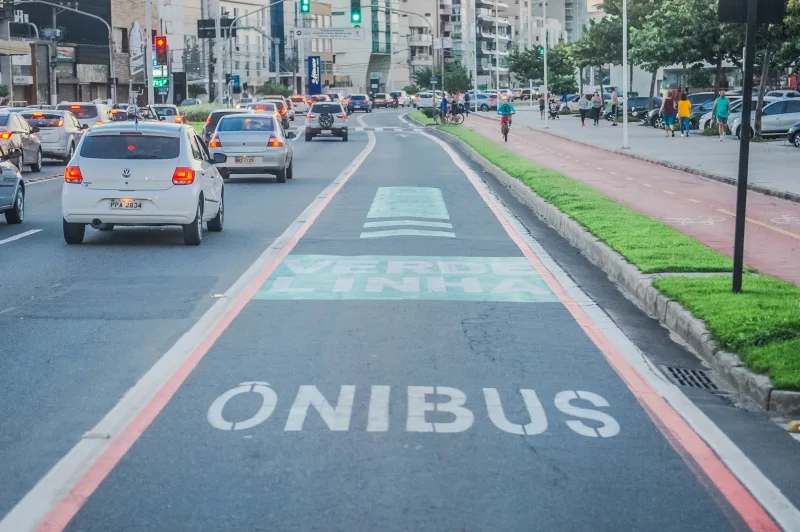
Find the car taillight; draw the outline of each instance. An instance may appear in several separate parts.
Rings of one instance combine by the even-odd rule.
[[[211,121],[211,116],[207,117],[207,118],[205,122],[206,125],[210,125]]]
[[[194,170],[190,168],[186,167],[177,167],[174,172],[172,180],[173,184],[180,185],[189,185],[194,182],[195,174]]]
[[[2,131],[4,132],[0,133],[0,139],[2,139],[6,140],[12,137],[12,132],[8,131]]]
[[[183,117],[181,116],[177,116],[176,119],[176,123],[183,123]]]
[[[281,115],[285,115],[286,114],[286,110],[284,109],[283,108],[280,112]]]
[[[98,121],[97,120],[96,125],[100,125],[104,123],[102,121]]]
[[[343,114],[338,117],[344,120],[348,119],[346,114]]]
[[[312,119],[316,118],[317,115],[316,115],[309,113],[306,118],[308,119]]]
[[[57,126],[58,124],[58,128],[59,127],[63,126],[63,119],[59,119]]]
[[[273,136],[270,136],[269,140],[267,144],[268,147],[282,147],[283,143]]]
[[[216,136],[213,136],[209,143],[209,147],[212,148],[219,148],[221,147],[221,143],[219,137],[215,135]]]
[[[83,179],[80,168],[77,166],[66,166],[64,174],[65,181],[66,183],[81,184]]]

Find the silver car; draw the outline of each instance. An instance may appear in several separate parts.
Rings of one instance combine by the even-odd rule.
[[[46,110],[42,111],[25,111],[19,114],[33,128],[39,128],[38,134],[42,150],[43,156],[58,159],[67,162],[72,158],[75,149],[88,126],[82,126],[71,112],[58,110]]]
[[[348,142],[348,125],[347,114],[340,103],[330,102],[317,102],[312,105],[306,117],[305,130],[305,140],[310,141],[316,136],[332,136],[341,137],[344,142]]]
[[[220,120],[208,146],[212,157],[217,153],[224,154],[228,160],[216,166],[223,178],[227,178],[233,175],[274,174],[278,183],[282,183],[293,177],[293,150],[289,139],[295,138],[295,132],[284,132],[278,119],[270,114],[260,113],[229,114]]]
[[[86,125],[91,126],[107,123],[111,121],[111,115],[110,110],[107,105],[100,103],[66,103],[61,103],[56,106],[56,110],[68,110],[76,117],[82,126]]]
[[[19,113],[0,112],[0,146],[7,152],[14,147],[20,150],[18,156],[12,158],[20,172],[25,165],[30,165],[33,172],[41,172],[43,154],[41,145],[37,135],[39,128],[31,127],[26,120],[21,117]]]
[[[22,222],[24,218],[25,188],[20,172],[15,165],[8,161],[19,156],[18,150],[15,148],[7,151],[0,148],[0,213],[4,213],[7,224],[18,224]]]
[[[180,113],[177,106],[166,104],[155,104],[150,106],[162,120],[171,123],[183,123],[184,119]]]

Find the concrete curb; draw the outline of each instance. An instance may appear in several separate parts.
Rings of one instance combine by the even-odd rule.
[[[695,317],[678,303],[661,294],[652,284],[653,277],[644,274],[554,206],[546,202],[520,181],[495,166],[459,138],[435,128],[429,128],[432,133],[450,142],[460,144],[472,159],[509,189],[540,218],[578,249],[593,263],[603,269],[611,280],[637,300],[638,304],[687,343],[704,362],[726,380],[734,390],[750,398],[764,409],[782,415],[800,415],[800,392],[776,390],[767,376],[757,374],[747,369],[738,355],[721,351],[703,322]],[[424,125],[407,116],[411,120],[420,125]]]
[[[659,165],[675,170],[681,171],[734,186],[738,185],[735,179],[704,171],[693,167],[656,159],[645,156],[608,148],[601,147],[593,144],[548,131],[538,130],[528,126],[521,126],[536,133],[546,134],[581,145],[601,150],[607,152]],[[748,189],[766,195],[800,203],[800,194],[793,193],[769,188],[758,185],[748,184]],[[492,119],[476,114],[472,115],[485,120],[490,120]]]

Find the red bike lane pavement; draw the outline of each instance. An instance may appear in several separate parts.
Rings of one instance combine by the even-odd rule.
[[[523,126],[512,127],[507,143],[502,140],[498,120],[472,115],[463,125],[518,155],[538,165],[552,169],[591,187],[600,193],[643,214],[660,221],[728,256],[732,256],[737,189],[733,186],[590,146]],[[744,263],[761,272],[776,276],[800,286],[800,204],[749,190],[748,195]]]

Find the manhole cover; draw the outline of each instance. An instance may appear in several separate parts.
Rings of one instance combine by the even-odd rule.
[[[690,369],[668,366],[663,366],[666,374],[675,384],[682,386],[697,388],[715,391],[719,389],[704,370]]]

